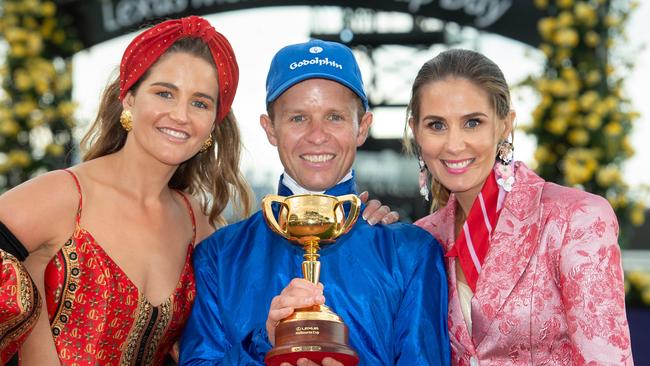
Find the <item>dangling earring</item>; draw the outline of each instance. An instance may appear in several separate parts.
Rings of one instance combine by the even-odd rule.
[[[515,182],[514,169],[512,165],[510,165],[513,159],[513,151],[514,149],[512,143],[506,140],[502,140],[497,146],[497,154],[495,168],[497,184],[503,188],[507,192],[511,191]]]
[[[513,159],[513,154],[514,148],[512,143],[507,140],[502,140],[497,146],[497,158],[501,164],[506,165],[510,164]]]
[[[429,197],[428,178],[427,174],[428,172],[426,165],[421,156],[419,156],[418,159],[418,163],[420,168],[419,175],[419,180],[420,194],[424,197],[426,201],[429,201]]]
[[[128,132],[132,130],[132,115],[130,111],[128,110],[123,110],[121,114],[119,119],[122,126],[125,131]]]
[[[209,136],[205,141],[199,152],[202,153],[208,150],[213,143],[213,140],[211,135],[209,135]]]

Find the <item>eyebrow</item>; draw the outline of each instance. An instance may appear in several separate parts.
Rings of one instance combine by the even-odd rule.
[[[481,117],[490,118],[485,113],[481,112],[473,112],[468,114],[461,116],[462,119],[467,119],[477,117]],[[434,115],[427,115],[422,118],[423,120],[426,119],[433,119],[446,120],[445,118],[440,116]]]
[[[173,90],[178,91],[179,89],[177,86],[171,83],[165,82],[157,82],[150,84],[153,86],[161,86],[169,88]],[[212,102],[215,103],[215,99],[211,96],[207,94],[200,92],[195,92],[193,95],[204,98],[208,99]]]

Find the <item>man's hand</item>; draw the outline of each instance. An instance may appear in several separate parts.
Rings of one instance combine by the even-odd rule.
[[[323,359],[322,366],[338,366],[343,366],[343,364],[329,357],[327,357]],[[295,366],[321,366],[319,364],[307,359],[303,358],[302,358],[297,361],[297,365]],[[283,363],[279,365],[282,366],[294,366],[289,363]]]
[[[368,200],[369,193],[366,190],[359,195],[361,201],[367,205],[362,213],[362,218],[366,220],[370,225],[374,225],[380,222],[384,224],[390,224],[395,222],[399,220],[399,214],[395,211],[391,211],[388,206],[384,205],[378,200],[374,199]]]
[[[293,313],[295,309],[309,307],[315,305],[321,305],[325,303],[325,298],[323,295],[323,286],[320,282],[317,286],[302,278],[296,278],[291,281],[289,285],[283,289],[280,295],[274,297],[271,303],[266,323],[266,328],[270,343],[275,346],[275,329],[281,320],[287,317]]]

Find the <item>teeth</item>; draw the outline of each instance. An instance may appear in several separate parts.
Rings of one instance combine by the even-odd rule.
[[[334,154],[323,154],[321,155],[303,155],[302,158],[310,162],[314,163],[318,163],[328,161],[334,158]]]
[[[190,136],[186,133],[181,131],[174,130],[167,128],[159,128],[160,131],[166,134],[176,138],[183,139],[188,139],[189,137]]]
[[[472,159],[469,159],[464,161],[452,163],[447,161],[444,161],[444,164],[448,167],[454,169],[461,169],[467,167],[472,161]]]

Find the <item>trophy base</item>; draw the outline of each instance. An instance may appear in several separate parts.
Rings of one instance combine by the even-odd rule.
[[[359,358],[356,352],[348,344],[348,329],[341,319],[326,306],[322,305],[298,310],[289,317],[281,321],[275,331],[276,346],[265,356],[265,363],[269,366],[278,366],[285,361],[295,366],[298,359],[305,358],[320,364],[325,357],[331,357],[346,366],[354,366],[358,364]]]

